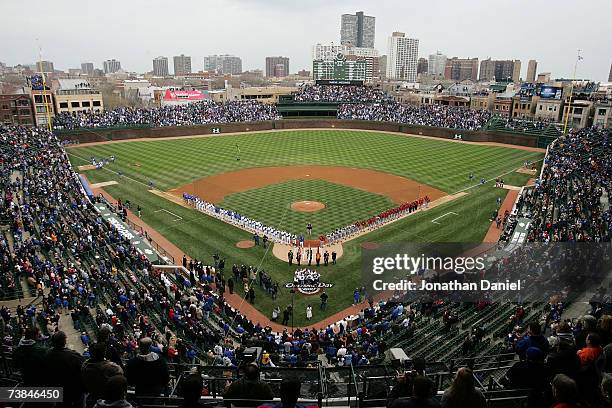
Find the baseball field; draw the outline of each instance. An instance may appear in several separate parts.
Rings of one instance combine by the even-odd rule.
[[[133,208],[142,207],[142,220],[190,256],[212,264],[212,254],[217,253],[226,260],[226,269],[231,270],[231,264],[253,265],[263,269],[281,284],[281,292],[276,300],[257,288],[254,306],[268,317],[275,304],[282,309],[292,301],[284,283],[292,281],[295,269],[261,247],[237,248],[236,243],[252,239],[251,234],[193,209],[184,207],[167,198],[171,195],[178,197],[187,192],[279,229],[298,234],[306,232],[306,223],[313,223],[313,233],[318,235],[369,217],[404,202],[428,195],[437,205],[343,244],[343,254],[337,264],[318,268],[323,281],[335,284],[328,290],[329,304],[325,311],[318,310],[319,298],[297,294],[294,299],[294,325],[306,327],[351,306],[353,289],[360,286],[360,248],[365,242],[481,242],[491,224],[491,214],[496,211],[498,198],[504,199],[509,190],[494,187],[494,179],[501,176],[508,185],[521,186],[534,176],[517,171],[526,161],[539,162],[544,155],[540,152],[504,146],[494,146],[378,132],[338,130],[301,130],[105,143],[70,147],[67,152],[75,169],[90,164],[92,157],[99,159],[115,156],[116,160],[100,169],[82,170],[91,183],[114,181],[118,184],[105,186],[104,190],[116,199],[129,200]],[[308,303],[313,305],[313,321],[306,321],[305,310]],[[152,189],[169,194],[153,194]]]

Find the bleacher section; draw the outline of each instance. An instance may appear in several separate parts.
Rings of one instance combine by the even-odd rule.
[[[538,139],[537,143],[537,147],[544,148],[561,135],[558,124],[537,122],[525,120],[520,120],[514,119],[510,122],[508,119],[497,116],[493,116],[483,129],[487,130],[501,132],[507,132],[533,136],[533,137]]]

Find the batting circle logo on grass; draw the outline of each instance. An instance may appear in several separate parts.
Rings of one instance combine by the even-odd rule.
[[[286,283],[285,287],[290,289],[292,288],[296,289],[301,293],[307,295],[312,295],[318,293],[323,288],[331,288],[333,284],[320,281],[320,275],[317,271],[308,269],[299,269],[295,271],[293,282]]]

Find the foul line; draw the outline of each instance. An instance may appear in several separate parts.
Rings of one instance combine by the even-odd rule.
[[[431,222],[439,225],[441,223],[436,222],[436,220],[440,219],[446,216],[451,214],[458,215],[457,213],[453,212],[448,212],[432,220]]]
[[[163,211],[176,217],[173,221],[179,221],[183,219],[181,216],[177,215],[170,211],[165,209],[160,209],[153,212],[157,213]]]

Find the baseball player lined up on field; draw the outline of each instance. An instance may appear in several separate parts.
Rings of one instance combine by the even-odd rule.
[[[267,237],[270,240],[281,243],[290,244],[299,238],[297,235],[268,226],[259,221],[244,216],[234,211],[225,209],[216,205],[200,199],[199,197],[184,193],[183,198],[185,202],[193,206],[198,210],[206,213],[222,220]]]
[[[235,211],[228,210],[189,194],[183,192],[183,198],[185,202],[199,210],[222,220],[266,237],[272,241],[303,248],[305,243],[304,234],[297,235],[268,226],[261,222],[242,215]],[[411,202],[407,202],[397,207],[382,212],[366,220],[358,221],[342,228],[338,228],[331,232],[319,237],[320,243],[330,243],[346,239],[360,232],[373,230],[408,213],[429,207],[430,199],[427,195]],[[310,236],[312,229],[312,223],[307,223],[307,231]]]
[[[395,208],[381,212],[377,215],[366,220],[358,221],[346,227],[337,229],[326,235],[326,239],[328,242],[332,242],[345,239],[357,233],[374,230],[385,224],[402,216],[416,211],[419,209],[425,209],[429,207],[430,199],[427,195],[411,202],[407,202]]]

